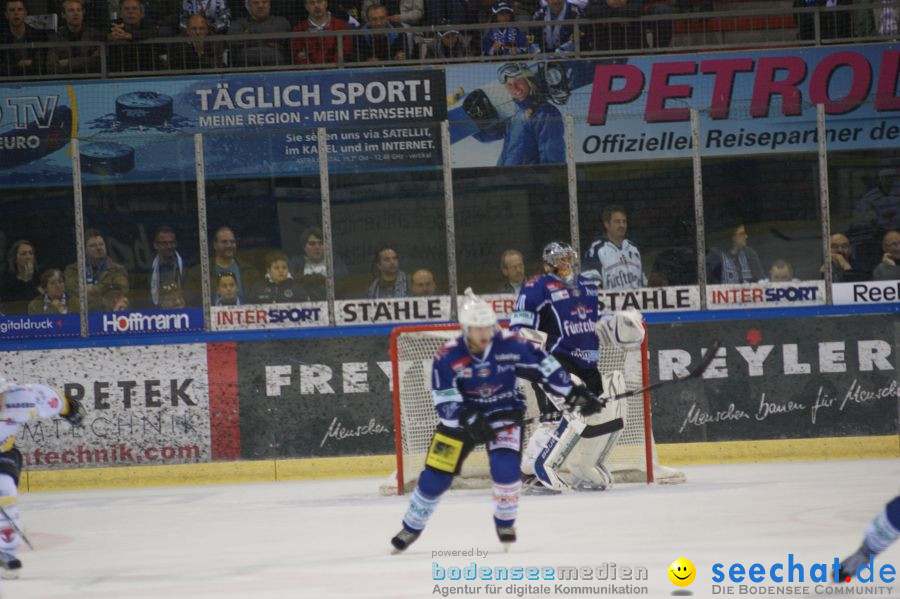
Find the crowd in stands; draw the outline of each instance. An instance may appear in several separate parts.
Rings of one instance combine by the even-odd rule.
[[[209,275],[210,304],[215,306],[323,301],[327,298],[326,251],[322,229],[310,227],[300,233],[301,251],[292,256],[271,248],[258,262],[239,253],[239,241],[232,227],[222,226],[210,234]],[[171,309],[202,305],[201,265],[184,263],[174,228],[161,225],[152,236],[153,257],[149,273],[133,273],[109,256],[105,235],[96,229],[88,229],[84,236],[86,299],[89,311],[116,312],[126,310]],[[900,280],[900,177],[895,167],[879,169],[874,187],[857,199],[851,224],[830,236],[832,278],[835,283],[867,281]],[[607,290],[674,285],[697,284],[696,256],[690,248],[683,248],[684,260],[674,247],[657,252],[651,268],[645,269],[639,248],[628,239],[629,221],[625,207],[609,203],[599,213],[597,233],[586,245],[581,260],[581,272]],[[39,248],[24,238],[10,243],[0,281],[0,312],[6,315],[79,313],[79,272],[77,264],[62,265],[39,260]],[[824,277],[825,265],[816,272],[795,273],[789,256],[780,257],[765,265],[751,245],[751,227],[738,217],[719,217],[709,221],[721,241],[709,244],[706,263],[707,284],[737,284],[798,281]],[[384,245],[373,252],[370,277],[353,276],[340,256],[331,256],[337,299],[432,296],[446,293],[431,270],[421,267],[408,269],[395,245]],[[540,272],[533,269],[536,259],[512,247],[502,252],[495,266],[496,283],[478,290],[483,293],[517,294],[526,280]]]
[[[107,42],[109,73],[161,70],[213,70],[229,66],[237,67],[335,64],[341,62],[379,62],[419,58],[460,58],[480,56],[514,56],[573,51],[577,42],[582,50],[611,51],[670,46],[673,33],[672,20],[636,20],[640,17],[713,9],[712,0],[659,0],[493,0],[385,0],[309,0],[294,2],[277,0],[4,0],[4,20],[0,34],[0,45],[39,42],[70,43],[53,48],[0,49],[0,77],[99,72],[101,42]],[[821,20],[822,39],[849,37],[860,32],[860,27],[851,26],[851,12],[837,12]],[[897,35],[897,9],[888,6],[867,11],[869,34]],[[798,38],[814,38],[813,13],[798,14]],[[289,33],[342,31],[359,30],[359,35],[284,38]],[[795,6],[838,6],[851,1],[796,0]],[[452,26],[493,22],[490,30],[456,31]],[[440,26],[437,35],[407,32],[410,26]],[[136,44],[145,40],[185,35],[185,42]],[[582,27],[555,22],[572,19],[590,21]],[[267,35],[262,39],[234,39],[250,35]],[[76,42],[91,42],[80,46],[70,45]]]

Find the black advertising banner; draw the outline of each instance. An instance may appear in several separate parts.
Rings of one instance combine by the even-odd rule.
[[[649,344],[651,381],[670,380],[683,376],[698,362],[715,337],[723,342],[704,377],[658,389],[652,399],[653,429],[657,443],[804,438],[898,434],[898,425],[897,332],[900,320],[896,315],[859,316],[722,321],[703,323],[652,325],[650,329]]]
[[[393,412],[390,385],[391,362],[388,356],[388,336],[311,338],[260,342],[237,343],[238,387],[241,422],[241,458],[250,459],[380,454],[394,453]]]

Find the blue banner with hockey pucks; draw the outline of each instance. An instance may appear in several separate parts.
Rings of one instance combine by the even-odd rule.
[[[0,316],[0,341],[5,340],[34,339],[54,337],[76,337],[80,335],[80,317],[78,313],[72,314],[32,315],[24,316]]]
[[[92,312],[88,314],[89,335],[153,335],[175,333],[200,332],[204,330],[203,310],[199,308],[186,308],[175,310],[151,310],[116,312]]]
[[[575,161],[583,163],[662,158],[691,158],[690,108],[699,109],[703,156],[718,156],[817,151],[816,104],[825,104],[828,150],[896,148],[900,134],[900,93],[899,89],[900,45],[879,44],[703,54],[676,54],[613,59],[447,66],[447,84],[453,167],[565,162],[562,121],[568,114],[574,118]],[[525,89],[516,80],[527,80],[530,99],[522,99]]]
[[[191,180],[196,177],[193,133],[204,133],[205,174],[209,178],[315,175],[319,173],[316,128],[326,127],[331,172],[361,172],[435,167],[441,164],[439,123],[447,117],[443,71],[432,69],[402,70],[361,70],[301,72],[75,82],[0,86],[0,185],[37,186],[72,184],[71,138],[79,138],[83,183]]]

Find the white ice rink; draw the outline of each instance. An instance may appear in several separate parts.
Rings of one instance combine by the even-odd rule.
[[[679,486],[621,485],[609,492],[522,497],[518,522],[519,542],[504,555],[494,533],[488,491],[453,491],[444,498],[424,535],[405,555],[390,556],[389,539],[399,528],[407,498],[378,496],[375,479],[24,494],[20,503],[25,526],[37,550],[22,549],[23,572],[20,580],[0,582],[3,599],[100,598],[424,598],[441,596],[433,593],[432,565],[465,567],[474,561],[480,566],[599,566],[605,563],[649,569],[649,580],[637,583],[648,587],[648,597],[671,597],[675,588],[665,575],[669,564],[681,555],[693,561],[699,573],[690,589],[695,597],[712,597],[711,564],[786,562],[789,553],[806,566],[844,556],[857,548],[865,525],[900,489],[900,460],[806,462],[685,467],[689,482]],[[549,582],[550,593],[530,593],[524,597],[599,596],[572,594],[571,590],[594,582],[565,583],[570,594],[558,594]],[[487,551],[487,557],[432,557],[432,551]],[[900,569],[900,543],[875,560]],[[468,582],[483,587],[480,593],[450,596],[505,597],[508,593],[487,594],[483,582]],[[900,583],[894,582],[891,593],[877,595],[900,597]],[[458,589],[464,582],[443,582]]]

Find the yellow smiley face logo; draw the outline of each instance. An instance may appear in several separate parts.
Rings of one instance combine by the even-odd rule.
[[[684,557],[680,557],[671,564],[668,569],[668,576],[671,582],[675,585],[681,587],[689,586],[694,580],[696,576],[696,569],[693,563]]]

